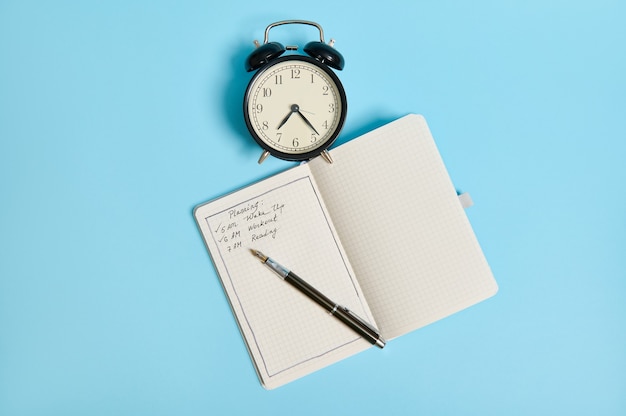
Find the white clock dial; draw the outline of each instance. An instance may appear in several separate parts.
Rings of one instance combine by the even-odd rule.
[[[321,67],[310,59],[303,57],[283,57],[273,64],[261,70],[253,79],[248,87],[246,103],[246,112],[248,126],[255,139],[270,151],[274,150],[282,154],[293,155],[294,159],[305,159],[309,156],[314,156],[329,146],[336,137],[345,119],[345,94],[338,80],[330,70]]]

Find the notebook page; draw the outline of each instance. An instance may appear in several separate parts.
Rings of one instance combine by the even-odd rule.
[[[306,165],[302,165],[196,208],[195,217],[234,313],[262,383],[269,390],[371,346],[342,323],[271,271],[250,253],[250,249],[259,250],[290,269],[334,301],[346,306],[369,321],[374,322],[327,212],[323,206],[315,183]]]
[[[408,115],[330,151],[335,163],[331,165],[318,159],[309,163],[340,237],[383,336],[389,339],[396,337],[449,315],[495,294],[497,286],[462,207],[424,119],[417,115]]]

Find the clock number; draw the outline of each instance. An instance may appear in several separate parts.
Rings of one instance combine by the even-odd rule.
[[[322,126],[326,129],[330,128],[328,126],[328,122],[326,119],[326,122],[325,120],[323,124],[322,122]]]
[[[311,143],[313,143],[317,142],[317,136],[316,134],[312,134],[311,137]]]
[[[277,139],[276,142],[279,143],[280,143],[281,137],[282,139],[282,135],[283,133],[281,132],[277,132],[276,135]]]
[[[282,83],[282,75],[276,75],[275,78],[275,84],[278,85],[282,85],[283,81]],[[271,96],[271,92],[270,90],[270,94]]]
[[[263,97],[271,97],[272,93],[271,89],[269,88],[263,88]]]
[[[267,130],[269,129],[269,125],[267,121],[264,121],[262,124],[262,128],[263,130]]]
[[[329,113],[333,113],[335,110],[335,103],[330,103],[329,105],[329,109],[328,111]]]
[[[314,74],[311,74],[311,83],[314,83]]]
[[[263,109],[263,105],[261,104],[257,104],[255,108],[257,113],[262,113]]]
[[[300,69],[292,69],[291,72],[291,78],[294,79],[300,79]]]
[[[329,95],[329,86],[326,85],[322,87],[323,93],[323,95]]]
[[[292,142],[292,146],[295,148],[297,148],[299,145],[299,140],[298,138],[294,138]]]

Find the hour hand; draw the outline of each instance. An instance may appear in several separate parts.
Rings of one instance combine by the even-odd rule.
[[[320,135],[319,134],[312,124],[310,122],[298,109],[297,113],[312,130],[318,135]]]
[[[298,112],[299,112],[299,106],[296,104],[292,104],[291,107],[290,111],[287,115],[281,122],[277,128],[277,130],[281,128],[288,120],[293,113]]]
[[[293,111],[290,111],[287,115],[280,123],[277,128],[277,130],[281,128],[288,120],[293,113]]]

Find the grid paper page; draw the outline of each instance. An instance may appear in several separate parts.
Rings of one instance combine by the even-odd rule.
[[[330,151],[335,163],[331,165],[315,159],[309,165],[315,176],[344,247],[349,256],[359,282],[384,337],[391,339],[447,316],[495,294],[497,286],[462,207],[424,119],[417,115],[408,115]]]
[[[290,269],[334,301],[346,306],[370,322],[374,322],[345,254],[340,246],[332,224],[322,204],[317,187],[305,164],[196,208],[195,216],[262,383],[269,390],[369,347],[368,343],[318,305],[276,275],[251,254],[249,249],[259,250]]]

